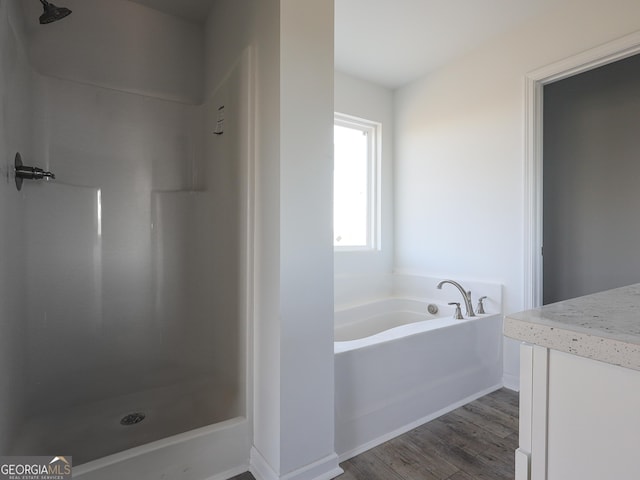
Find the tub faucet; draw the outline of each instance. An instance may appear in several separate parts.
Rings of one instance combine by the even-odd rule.
[[[440,282],[437,286],[438,289],[442,289],[442,284],[448,283],[454,286],[459,290],[463,297],[464,302],[466,309],[466,313],[467,317],[472,317],[476,316],[473,310],[471,299],[471,291],[467,292],[460,284],[452,280],[445,280]]]

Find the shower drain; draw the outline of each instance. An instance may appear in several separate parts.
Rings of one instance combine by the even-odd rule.
[[[134,425],[139,423],[143,421],[145,418],[145,414],[140,412],[135,412],[137,413],[132,413],[125,416],[120,420],[120,424],[126,426]]]

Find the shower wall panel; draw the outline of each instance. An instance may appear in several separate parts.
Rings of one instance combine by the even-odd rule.
[[[102,274],[100,210],[100,189],[51,183],[47,185],[30,185],[26,196],[25,239],[27,287],[24,294],[27,299],[28,337],[27,360],[28,364],[27,391],[31,412],[44,413],[98,398],[107,393],[110,384],[95,381],[99,358],[109,353],[102,351],[106,346],[99,340],[102,329]]]
[[[205,104],[205,157],[203,176],[209,189],[214,223],[214,246],[211,250],[213,297],[217,319],[213,325],[214,338],[226,338],[212,353],[218,376],[228,385],[234,385],[239,393],[238,398],[240,402],[245,402],[247,374],[247,322],[251,315],[251,306],[246,302],[252,298],[251,257],[252,253],[253,165],[251,160],[253,153],[251,74],[252,51],[249,47],[241,53],[216,89],[209,95]],[[239,404],[240,414],[244,413],[245,406]],[[236,323],[224,319],[240,319]]]
[[[156,192],[152,193],[153,229],[154,296],[155,320],[159,329],[161,348],[167,360],[190,371],[210,376],[214,369],[213,351],[224,342],[216,342],[213,329],[215,322],[219,320],[213,299],[215,273],[210,251],[215,248],[214,237],[215,228],[211,211],[212,196],[206,191],[177,191],[173,192]]]
[[[24,395],[24,347],[26,339],[25,300],[24,252],[21,247],[24,241],[23,219],[25,211],[24,196],[17,191],[12,177],[14,156],[19,151],[28,158],[33,154],[30,139],[32,105],[29,93],[32,77],[25,51],[25,40],[21,33],[18,0],[1,0],[0,5],[0,242],[0,454],[8,452],[8,447],[23,416]]]
[[[65,0],[63,5],[74,11],[72,15],[45,28],[38,24],[37,19],[42,10],[38,1],[22,1],[30,37],[30,57],[35,68],[42,74],[124,91],[182,102],[197,104],[202,102],[204,45],[203,27],[127,0]]]
[[[55,356],[51,362],[38,354],[39,342],[30,342],[30,379],[41,379],[50,366],[65,372],[74,372],[83,389],[72,403],[106,395],[121,395],[147,386],[174,382],[182,376],[163,349],[162,330],[155,309],[152,206],[154,191],[190,191],[196,186],[202,155],[201,108],[43,76],[39,84],[37,147],[48,168],[56,174],[56,183],[28,185],[30,257],[38,260],[29,270],[30,302],[29,331],[44,334],[53,318],[65,319],[56,325],[86,354]],[[42,390],[46,383],[31,380],[31,389]],[[188,238],[196,232],[176,229],[178,235]],[[63,273],[70,269],[78,276],[66,278]],[[189,271],[170,272],[181,279]],[[77,305],[71,305],[71,292],[75,292]],[[171,321],[180,322],[186,317],[174,317]],[[64,286],[53,287],[54,278]]]

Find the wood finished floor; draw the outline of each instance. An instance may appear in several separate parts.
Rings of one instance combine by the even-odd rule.
[[[518,441],[518,394],[506,389],[501,389],[453,411],[351,459],[340,464],[345,472],[337,480],[514,480],[514,454]],[[245,473],[230,480],[255,480],[251,473]]]

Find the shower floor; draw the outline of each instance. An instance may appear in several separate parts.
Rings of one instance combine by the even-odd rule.
[[[209,377],[199,377],[162,387],[156,387],[125,395],[79,405],[30,419],[22,428],[11,454],[18,455],[69,455],[73,457],[73,464],[78,465],[157,440],[229,419],[238,415],[238,403],[237,392],[229,387],[222,387],[219,381],[214,381]],[[143,412],[145,417],[142,422],[132,425],[121,425],[120,420],[128,414]]]

